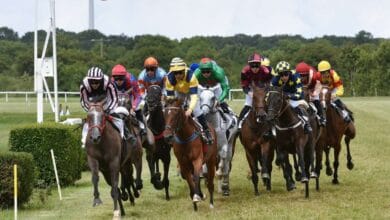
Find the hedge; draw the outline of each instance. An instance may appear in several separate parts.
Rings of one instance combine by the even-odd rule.
[[[29,153],[20,153],[7,152],[3,153],[0,153],[0,208],[8,208],[13,206],[14,198],[14,182],[13,165],[17,163],[18,184],[18,204],[21,205],[27,202],[32,194],[35,181],[35,178],[37,174],[34,163],[33,156]]]
[[[44,124],[33,124],[11,130],[9,140],[10,150],[18,152],[28,152],[32,154],[39,170],[39,178],[38,176],[39,185],[45,187],[55,183],[55,178],[50,149],[53,149],[56,161],[59,178],[61,186],[66,186],[72,184],[77,180],[81,178],[81,173],[83,166],[85,163],[85,154],[80,145],[80,140],[81,130],[74,126],[64,125],[52,123],[48,123]]]

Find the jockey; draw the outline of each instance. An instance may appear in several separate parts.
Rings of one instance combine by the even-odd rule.
[[[103,73],[101,69],[97,67],[93,67],[88,70],[87,75],[83,80],[80,86],[80,99],[82,108],[86,111],[90,110],[89,109],[90,103],[91,98],[102,96],[106,97],[106,101],[103,107],[104,112],[107,114],[111,114],[116,113],[116,115],[120,114],[129,115],[126,109],[122,112],[123,108],[117,108],[118,102],[118,97],[117,90],[114,85],[110,82],[109,77]],[[119,128],[121,137],[125,139],[124,128],[124,123],[121,118],[113,117],[113,121],[115,125]],[[86,139],[88,131],[88,123],[85,123],[83,127],[82,136],[82,147],[85,147]],[[134,136],[130,136],[125,138],[130,140],[130,137],[133,144],[136,140]]]
[[[163,98],[166,94],[165,89],[165,82],[167,73],[166,72],[163,68],[159,67],[157,59],[153,57],[149,57],[145,59],[144,64],[144,68],[141,72],[138,77],[138,82],[140,89],[142,98],[141,105],[144,105],[144,101],[146,96],[146,92],[149,86],[153,85],[157,85],[161,87],[163,95]],[[145,103],[144,111],[147,112],[147,106]]]
[[[322,60],[318,65],[318,70],[320,77],[320,81],[322,85],[328,86],[330,91],[331,91],[331,97],[334,102],[338,108],[339,109],[340,109],[345,122],[347,123],[351,122],[351,117],[344,103],[342,103],[338,96],[342,96],[344,92],[343,84],[341,79],[335,70],[331,69],[331,65],[328,61]]]
[[[239,115],[239,129],[241,129],[242,123],[244,118],[251,108],[252,106],[253,94],[252,89],[250,86],[252,81],[256,83],[260,82],[262,83],[269,84],[271,79],[272,79],[272,75],[270,74],[269,69],[265,66],[261,65],[262,59],[260,54],[255,53],[248,57],[248,64],[242,69],[241,74],[241,85],[243,90],[245,94],[245,104]]]
[[[301,62],[296,65],[296,72],[300,74],[302,83],[305,88],[305,85],[308,89],[309,94],[310,92],[310,99],[314,104],[317,110],[319,118],[320,126],[325,126],[326,122],[326,115],[324,115],[324,110],[320,103],[319,95],[321,87],[320,79],[320,75],[317,72],[315,68],[309,65],[304,62]]]
[[[145,125],[143,118],[141,106],[140,104],[142,99],[141,100],[140,90],[138,86],[138,82],[135,76],[128,72],[124,66],[120,64],[118,64],[113,67],[112,72],[111,82],[115,85],[118,91],[119,92],[128,94],[132,99],[131,101],[132,105],[131,110],[130,108],[130,113],[134,114],[134,112],[137,119],[137,120],[141,122],[140,125],[141,130],[140,131],[141,136],[146,134],[146,130]]]
[[[186,117],[191,117],[192,112],[197,119],[201,125],[203,130],[202,137],[208,145],[213,143],[213,138],[209,129],[207,125],[207,121],[200,108],[198,100],[198,96],[197,92],[198,86],[198,81],[196,77],[187,66],[185,62],[179,57],[172,58],[170,65],[170,70],[167,76],[166,85],[167,98],[171,98],[176,97],[189,100],[189,104],[188,108],[185,113]]]
[[[304,95],[303,93],[301,80],[299,74],[295,74],[290,68],[290,64],[285,61],[280,61],[277,65],[275,69],[278,75],[273,78],[271,82],[272,86],[281,86],[284,93],[290,99],[289,103],[294,109],[298,114],[298,115],[304,122],[304,132],[307,133],[311,132],[312,130],[308,117],[307,109],[309,106],[304,99]]]
[[[227,78],[223,69],[214,61],[209,58],[202,58],[199,64],[199,68],[196,69],[194,73],[200,84],[205,87],[212,87],[218,84],[221,86],[215,91],[215,96],[218,97],[219,104],[222,109],[224,113],[231,114],[233,113],[229,108],[227,103],[225,101],[230,89]]]

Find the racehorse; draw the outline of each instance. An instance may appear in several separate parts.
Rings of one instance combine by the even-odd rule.
[[[235,144],[238,134],[238,120],[235,115],[225,114],[221,109],[217,107],[218,101],[215,95],[214,91],[220,87],[217,85],[213,87],[208,87],[198,86],[198,89],[200,100],[199,99],[201,109],[205,115],[207,120],[212,126],[215,130],[217,135],[218,151],[218,169],[216,173],[218,178],[218,192],[222,192],[223,196],[229,196],[230,191],[229,188],[229,174],[231,170],[231,165],[233,154],[234,154]]]
[[[170,200],[169,191],[169,178],[168,180],[169,167],[171,159],[170,153],[171,149],[171,145],[165,141],[163,134],[165,127],[165,123],[162,104],[161,100],[162,94],[162,89],[157,85],[148,86],[146,98],[146,103],[148,107],[148,116],[147,123],[149,128],[153,134],[155,142],[155,145],[150,145],[147,149],[146,147],[148,165],[150,170],[151,178],[152,183],[156,189],[160,189],[165,188],[165,195],[166,200]],[[163,181],[160,180],[161,175],[159,171],[159,160],[161,160],[164,168]]]
[[[128,142],[125,148],[122,144],[122,139],[119,132],[114,127],[112,123],[106,119],[106,116],[103,110],[103,105],[105,100],[102,101],[98,99],[92,101],[89,108],[86,120],[89,126],[86,144],[86,148],[88,163],[92,173],[92,181],[94,188],[94,195],[93,206],[99,205],[102,203],[98,189],[99,171],[102,173],[107,184],[111,186],[111,194],[114,204],[114,218],[119,218],[120,214],[125,215],[121,199],[120,200],[121,193],[118,187],[119,173],[121,172],[123,176],[130,176],[131,168],[124,166],[130,157],[130,152],[128,149],[132,147]],[[120,211],[118,208],[118,202],[120,207]],[[130,186],[126,185],[127,189]]]
[[[138,123],[135,117],[136,116],[131,115],[125,119],[125,125],[129,131],[130,132],[134,135],[136,136],[137,141],[137,145],[132,148],[131,151],[131,156],[130,160],[132,165],[134,165],[136,173],[135,185],[136,189],[136,190],[140,190],[143,188],[142,177],[141,178],[142,172],[142,159],[143,151],[141,146],[142,139],[141,141],[139,135],[136,135],[139,133],[135,125],[139,124]],[[126,108],[129,112],[132,107],[132,103],[129,94],[130,91],[126,91],[125,93],[118,92],[118,106],[122,106]],[[136,196],[137,194],[138,196],[138,192],[134,192]],[[123,187],[120,188],[123,189]]]
[[[193,207],[196,212],[197,210],[197,203],[206,198],[202,192],[200,185],[200,174],[202,171],[202,164],[205,163],[208,171],[206,176],[207,186],[210,196],[210,208],[214,207],[213,203],[214,203],[213,195],[214,189],[214,180],[217,156],[217,143],[215,130],[210,125],[209,128],[214,140],[212,144],[208,145],[204,143],[200,134],[199,133],[199,127],[192,117],[186,117],[183,105],[183,100],[176,98],[166,100],[166,106],[164,110],[165,126],[164,137],[169,143],[173,142],[174,153],[179,163],[182,178],[186,179],[187,182],[190,189],[190,196],[193,202]]]
[[[256,196],[260,195],[258,188],[258,176],[257,174],[259,170],[258,166],[259,162],[261,166],[261,176],[265,185],[267,190],[271,190],[271,181],[272,163],[274,156],[274,149],[270,139],[263,137],[264,133],[270,130],[270,128],[266,122],[265,99],[268,88],[265,84],[256,84],[252,82],[253,98],[252,107],[245,119],[244,119],[239,137],[241,142],[244,147],[246,153],[246,157],[251,171],[251,178]]]
[[[303,124],[288,102],[287,97],[284,93],[281,87],[271,87],[269,91],[266,103],[267,119],[273,127],[274,125],[276,129],[276,141],[278,161],[281,161],[281,163],[286,181],[287,190],[291,190],[295,188],[294,183],[291,177],[292,171],[291,165],[289,164],[288,153],[297,154],[299,167],[302,173],[301,182],[305,184],[305,197],[309,197],[309,189],[308,184],[309,180],[308,175],[310,166],[313,167],[313,163],[314,145],[312,135],[311,133],[307,134],[304,133]]]
[[[341,140],[344,134],[345,136],[344,140],[347,148],[347,167],[349,170],[353,169],[354,165],[352,161],[352,157],[350,151],[350,140],[356,136],[356,131],[353,120],[348,123],[344,122],[343,118],[338,112],[334,104],[331,100],[331,94],[328,90],[328,88],[324,87],[321,94],[321,98],[322,104],[326,106],[326,113],[327,121],[326,128],[322,135],[321,134],[320,142],[322,145],[325,152],[326,160],[325,162],[326,166],[326,174],[330,177],[333,173],[333,177],[332,184],[339,184],[338,175],[339,155],[341,148]],[[334,169],[334,173],[330,165],[329,156],[330,147],[334,149],[334,161],[333,165]]]
[[[314,103],[311,102],[310,93],[307,86],[303,86],[304,99],[309,105],[308,113],[309,119],[312,129],[312,135],[314,139],[313,142],[314,142],[315,160],[315,166],[311,168],[311,173],[310,177],[316,179],[316,189],[318,192],[319,188],[319,177],[320,171],[322,168],[322,156],[323,148],[321,144],[319,144],[319,141],[322,133],[324,129],[320,126],[319,121],[317,114],[317,110],[314,104]],[[298,167],[298,166],[296,162],[295,155],[294,156],[294,166],[297,171]]]

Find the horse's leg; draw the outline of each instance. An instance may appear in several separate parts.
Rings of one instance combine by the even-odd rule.
[[[192,173],[191,164],[186,164],[182,161],[179,161],[182,178],[183,176],[185,180],[186,179],[188,185],[190,190],[190,197],[192,200],[195,194],[195,184]],[[194,210],[197,211],[197,207],[196,202],[193,202]]]
[[[333,173],[333,171],[330,165],[329,155],[330,151],[330,146],[325,146],[324,150],[325,154],[325,159],[326,171],[326,175],[331,176]]]
[[[122,202],[120,199],[120,192],[118,187],[119,173],[120,170],[119,169],[120,165],[119,158],[116,158],[112,160],[109,165],[110,172],[111,188],[111,196],[113,200],[114,206],[114,217],[119,216],[119,214],[120,214],[125,215]],[[118,206],[118,201],[119,203],[120,209],[120,213],[119,213]]]
[[[257,160],[258,159],[254,158],[256,154],[255,152],[249,150],[248,147],[248,151],[246,151],[246,155],[248,163],[250,167],[251,173],[251,177],[254,188],[255,194],[257,196],[261,195],[260,194],[258,188],[258,183],[257,166]],[[249,151],[251,152],[248,152]]]
[[[200,172],[202,172],[202,158],[198,158],[192,161],[193,170],[193,174],[194,188],[193,202],[199,202],[203,197],[200,186]],[[213,167],[212,169],[214,169]]]
[[[295,179],[296,181],[300,181],[302,177],[302,173],[300,171],[298,162],[296,157],[298,156],[296,154],[292,154],[294,167],[295,171]]]
[[[207,164],[208,169],[207,178],[207,186],[210,197],[209,201],[210,203],[210,208],[214,208],[213,196],[214,192],[214,185],[215,169],[214,169],[216,162],[216,158],[210,157],[209,159],[208,157]],[[225,193],[224,195],[226,196]],[[224,176],[226,176],[225,174]],[[229,193],[228,191],[227,193]]]
[[[159,190],[163,188],[161,181],[159,181],[159,177],[160,178],[156,172],[156,164],[155,153],[157,152],[153,152],[152,149],[148,149],[150,150],[147,150],[147,154],[146,158],[148,163],[149,168],[151,177],[151,183],[153,184],[154,188]]]
[[[136,172],[136,176],[135,183],[136,190],[141,190],[143,187],[142,174],[142,154],[140,155],[141,157],[136,159],[138,160],[134,163]]]
[[[272,150],[269,142],[268,142],[261,144],[261,173],[263,181],[266,187],[267,191],[270,191],[271,189],[271,171],[272,161],[273,160],[269,161],[271,152]]]
[[[163,183],[165,190],[165,197],[167,201],[170,200],[169,191],[169,178],[168,178],[170,162],[171,160],[170,155],[170,151],[168,150],[169,151],[165,152],[164,151],[165,155],[163,155],[163,160],[162,158],[164,169]]]
[[[287,152],[284,152],[279,150],[280,165],[282,166],[283,172],[284,177],[286,181],[286,185],[287,191],[290,191],[296,188],[295,183],[292,177],[292,167],[289,161],[289,158]]]
[[[345,137],[344,140],[346,145],[347,151],[347,168],[350,170],[352,170],[354,166],[353,162],[352,161],[352,157],[350,151],[350,140],[354,138],[356,134],[355,128],[353,122],[349,123],[349,124],[345,133]]]
[[[316,153],[315,171],[317,176],[316,179],[316,190],[319,191],[319,180],[320,174],[322,167],[323,148],[323,147],[322,143],[317,142],[315,153]]]
[[[99,166],[98,161],[88,156],[88,164],[90,168],[92,175],[92,181],[94,189],[94,194],[93,207],[94,207],[103,203],[102,202],[100,198],[100,194],[98,189],[99,175]]]
[[[335,145],[334,150],[334,164],[333,162],[334,170],[332,183],[335,184],[339,184],[338,177],[339,158],[339,154],[341,149],[341,146],[340,141],[339,143]]]

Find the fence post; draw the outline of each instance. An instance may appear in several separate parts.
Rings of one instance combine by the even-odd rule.
[[[28,103],[28,93],[26,91],[25,98],[25,102]]]
[[[67,92],[65,92],[64,95],[65,103],[67,103]]]
[[[6,93],[6,102],[8,102],[8,93]]]

